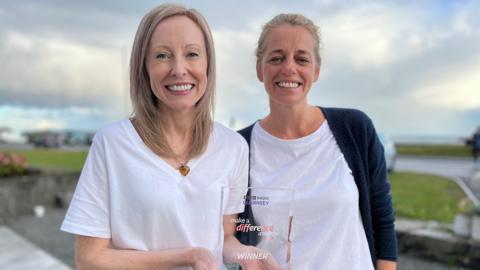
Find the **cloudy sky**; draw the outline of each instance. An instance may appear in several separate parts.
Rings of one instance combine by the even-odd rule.
[[[480,5],[480,1],[375,1],[335,0],[299,1],[274,0],[266,1],[243,0],[239,1],[184,1],[179,3],[198,9],[207,18],[213,31],[217,55],[218,70],[216,120],[228,125],[233,118],[238,128],[266,115],[268,111],[267,97],[255,74],[254,48],[262,25],[273,16],[281,12],[302,13],[321,26],[323,60],[320,79],[313,87],[310,94],[310,103],[325,106],[358,108],[370,115],[378,129],[390,135],[417,135],[468,136],[480,123]],[[145,13],[160,2],[156,1],[129,1],[97,0],[73,1],[53,0],[33,1],[0,1],[0,127],[7,126],[19,131],[43,129],[68,129],[95,130],[108,122],[127,117],[131,109],[128,90],[128,63],[133,37],[139,22]]]

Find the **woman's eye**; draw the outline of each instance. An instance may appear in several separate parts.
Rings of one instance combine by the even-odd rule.
[[[310,63],[310,60],[307,58],[298,58],[297,61],[302,64],[305,64]]]
[[[196,52],[189,52],[187,55],[187,57],[192,58],[197,57],[200,55]]]
[[[270,58],[269,62],[273,64],[276,64],[281,62],[282,61],[282,57],[274,57]]]
[[[165,60],[169,58],[169,55],[166,53],[159,53],[156,55],[156,59],[163,60]]]

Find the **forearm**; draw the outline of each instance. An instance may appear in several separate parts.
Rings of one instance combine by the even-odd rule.
[[[97,245],[89,245],[85,243],[76,244],[76,257],[75,259],[76,269],[83,270],[128,270],[132,269],[139,270],[149,270],[153,269],[158,270],[168,269],[180,266],[189,266],[193,264],[195,248],[188,248],[154,251],[123,250]]]
[[[237,256],[239,251],[245,249],[245,246],[240,243],[235,237],[234,235],[225,235],[223,251],[223,258],[225,263],[239,263],[240,261],[238,257]]]
[[[154,269],[157,270],[169,269],[174,267],[191,265],[190,261],[192,250],[188,248],[171,250],[157,251],[118,250],[109,248],[99,252],[92,258],[76,259],[76,265],[78,270],[128,270],[132,269],[139,270],[150,270]]]
[[[396,270],[396,262],[392,261],[384,260],[380,260],[380,259],[376,261],[376,269],[379,270]]]

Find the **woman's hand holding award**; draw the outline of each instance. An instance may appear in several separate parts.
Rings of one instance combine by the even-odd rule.
[[[290,269],[291,239],[293,189],[285,188],[257,188],[235,187],[222,187],[222,212],[228,206],[237,206],[241,204],[245,206],[245,212],[234,219],[230,220],[235,227],[236,236],[242,244],[235,247],[224,259],[226,267],[231,270],[240,268],[241,266],[243,270],[263,269],[268,270],[279,270]]]

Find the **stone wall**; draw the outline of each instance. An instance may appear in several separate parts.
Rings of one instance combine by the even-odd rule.
[[[67,206],[74,190],[79,176],[79,172],[37,172],[29,175],[23,176],[4,177],[0,178],[0,224],[4,224],[7,219],[27,214],[32,214],[33,205],[43,205],[47,207],[56,206]]]
[[[424,258],[442,263],[451,266],[453,270],[461,266],[471,269],[480,269],[480,243],[469,239],[456,236],[445,225],[436,222],[414,221],[397,220],[396,225],[399,252],[402,254],[409,254],[418,257]]]

